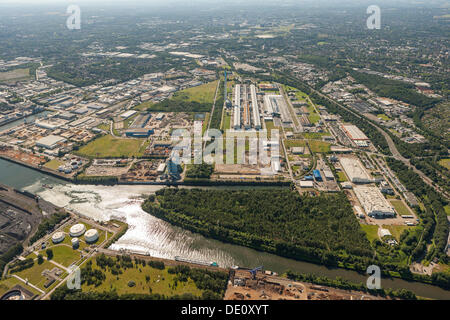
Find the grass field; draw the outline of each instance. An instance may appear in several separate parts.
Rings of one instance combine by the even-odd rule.
[[[413,227],[404,226],[392,225],[383,225],[383,228],[388,229],[391,233],[393,237],[399,241],[400,239],[400,237],[404,230],[410,228],[415,228]]]
[[[450,205],[445,205],[447,206],[444,206],[445,211],[448,217],[449,215],[450,217]]]
[[[450,169],[450,159],[443,159],[439,161],[439,164],[444,167],[448,169],[449,171]]]
[[[321,140],[323,136],[328,136],[331,134],[328,132],[317,132],[313,133],[303,133],[303,137],[306,139],[316,139]]]
[[[133,157],[137,157],[142,156],[148,144],[149,143],[142,139],[122,139],[113,137],[110,135],[106,135],[92,141],[75,152],[78,155],[90,158],[110,158]]]
[[[28,280],[30,283],[43,290],[49,290],[44,287],[45,282],[48,281],[46,277],[42,275],[42,272],[46,269],[50,270],[57,266],[54,265],[54,264],[46,260],[44,260],[44,262],[40,265],[39,265],[36,260],[35,263],[33,267],[28,269],[23,270],[20,272],[14,274],[25,280]]]
[[[373,240],[378,239],[379,239],[378,234],[378,226],[376,225],[361,225],[361,227],[366,234],[368,240],[372,243]]]
[[[22,80],[30,78],[30,72],[29,68],[25,68],[27,69],[18,69],[6,72],[0,72],[0,82],[8,82]]]
[[[0,281],[0,296],[4,295],[7,292],[13,288],[14,286],[19,285],[37,295],[40,295],[40,292],[29,286],[28,286],[23,282],[13,277],[11,277]]]
[[[286,148],[301,147],[305,147],[307,145],[305,140],[286,140],[284,141]]]
[[[339,182],[347,182],[348,180],[344,172],[343,171],[339,171],[338,173],[337,171],[338,181]]]
[[[46,163],[44,166],[46,168],[57,171],[59,167],[65,164],[64,162],[57,159],[55,159]]]
[[[332,144],[317,140],[308,140],[308,142],[310,146],[312,152],[317,153],[329,153],[331,150],[331,145]]]
[[[178,92],[174,94],[173,99],[181,99],[185,101],[193,101],[201,103],[213,103],[218,80],[195,87],[186,89]]]
[[[411,213],[405,205],[401,200],[390,200],[390,202],[393,206],[396,211],[399,215],[411,215]]]
[[[77,261],[81,258],[81,254],[79,251],[75,250],[70,246],[64,245],[65,244],[61,245],[57,245],[49,248],[53,251],[54,256],[52,260],[66,267],[68,267],[73,263]],[[47,256],[45,250],[43,250],[39,253],[43,256]]]
[[[378,114],[377,117],[382,120],[387,121],[391,121],[391,119],[385,114]]]
[[[198,289],[192,279],[189,279],[186,283],[178,282],[176,287],[174,284],[175,282],[176,275],[168,273],[167,269],[161,270],[153,268],[147,265],[144,267],[141,264],[137,267],[122,269],[123,273],[117,276],[111,274],[110,270],[106,271],[102,270],[105,274],[106,278],[100,286],[96,287],[83,284],[82,289],[84,291],[90,291],[101,292],[105,291],[116,290],[119,295],[133,293],[149,294],[151,288],[151,292],[155,294],[157,293],[168,296],[176,295],[177,294],[190,293],[196,296],[201,296],[202,290]],[[137,284],[133,287],[129,287],[128,284],[131,279]],[[95,269],[98,267],[94,258],[92,261],[92,268]],[[146,282],[146,276],[150,276],[150,280]]]

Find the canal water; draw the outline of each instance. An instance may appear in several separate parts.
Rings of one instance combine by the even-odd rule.
[[[0,126],[0,132],[4,131],[24,123],[25,122],[32,122],[36,120],[37,119],[43,118],[49,114],[51,114],[51,112],[49,111],[45,111],[32,115],[26,117],[9,123],[2,126]]]
[[[159,186],[98,186],[74,185],[21,166],[0,159],[0,182],[7,185],[29,191],[37,194],[46,200],[80,214],[101,221],[105,221],[115,218],[124,219],[129,225],[129,231],[110,248],[117,250],[122,249],[129,249],[137,252],[146,253],[156,257],[172,259],[176,256],[196,260],[216,262],[223,267],[230,267],[235,265],[252,268],[263,265],[266,270],[271,270],[280,273],[290,270],[302,273],[311,273],[332,278],[339,277],[355,282],[366,282],[367,277],[352,271],[341,269],[329,269],[323,266],[279,257],[271,254],[260,252],[238,245],[227,244],[201,236],[171,225],[146,213],[140,207],[146,196],[153,193],[163,187]],[[450,299],[450,292],[433,286],[415,282],[409,282],[399,279],[382,279],[382,286],[386,288],[400,289],[402,288],[410,290],[421,296],[437,299]]]

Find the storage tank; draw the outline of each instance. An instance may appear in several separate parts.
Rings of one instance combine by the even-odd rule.
[[[57,233],[53,234],[52,238],[52,242],[55,244],[63,242],[65,238],[65,234],[62,232],[55,232]]]
[[[78,237],[82,235],[86,232],[86,227],[82,224],[76,224],[70,228],[70,236],[73,237]]]
[[[88,243],[93,243],[97,241],[99,237],[99,234],[97,230],[95,229],[91,229],[87,231],[85,235],[85,241]]]
[[[71,241],[73,249],[77,249],[79,246],[79,239],[77,238],[73,238]]]

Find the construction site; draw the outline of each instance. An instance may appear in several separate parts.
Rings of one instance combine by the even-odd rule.
[[[321,286],[309,283],[298,282],[277,276],[275,273],[263,269],[263,267],[259,267],[252,270],[246,269],[240,269],[232,270],[224,299],[227,300],[382,300],[383,298],[373,296],[362,292],[350,291]]]

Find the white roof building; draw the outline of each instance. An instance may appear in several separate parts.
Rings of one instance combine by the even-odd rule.
[[[351,139],[355,141],[357,140],[361,140],[366,141],[370,140],[359,128],[354,125],[343,125],[343,128],[346,133],[350,138]]]
[[[367,215],[374,218],[378,218],[395,217],[395,211],[388,201],[385,198],[377,187],[363,186],[358,186],[354,188],[354,190],[357,197]]]
[[[66,139],[62,137],[53,135],[49,135],[49,136],[40,139],[36,142],[36,146],[41,147],[48,149],[55,149],[59,143],[67,142],[66,141]]]
[[[343,168],[350,181],[354,183],[369,183],[373,182],[373,180],[366,171],[361,163],[358,159],[345,157],[341,157],[340,160],[341,165]]]

